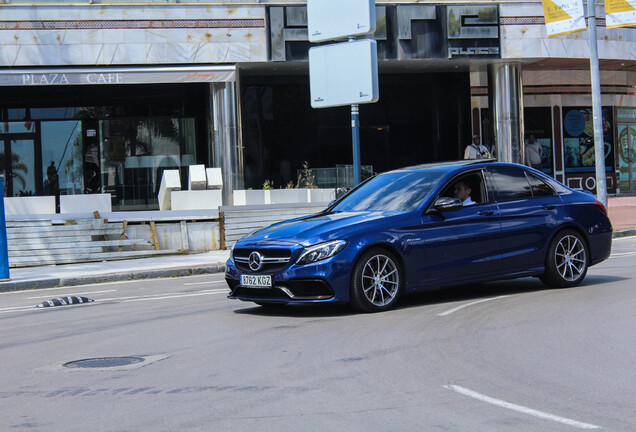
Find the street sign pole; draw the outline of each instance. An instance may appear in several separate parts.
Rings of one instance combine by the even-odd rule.
[[[4,178],[0,174],[0,280],[10,278],[8,252],[8,244],[6,226],[6,221],[4,205]]]
[[[597,199],[607,207],[607,194],[606,183],[605,160],[605,154],[603,134],[602,109],[601,101],[600,80],[596,25],[595,5],[593,0],[587,0],[588,18],[589,40],[591,53],[590,58],[593,122],[595,150],[596,185]]]
[[[354,187],[361,183],[361,169],[360,146],[359,121],[359,104],[351,104],[351,117],[353,152]]]

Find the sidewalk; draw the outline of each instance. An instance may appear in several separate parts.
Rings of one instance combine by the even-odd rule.
[[[10,281],[0,281],[0,292],[7,291],[64,286],[69,286],[103,282],[136,279],[171,277],[223,272],[229,255],[229,250],[184,255],[172,255],[144,258],[72,264],[10,268]]]
[[[10,269],[10,281],[0,281],[0,292],[17,290],[63,286],[69,286],[123,280],[192,275],[223,272],[229,255],[229,250],[186,255],[174,255],[113,261],[108,261],[74,264],[14,268]],[[608,212],[614,228],[614,237],[631,236],[636,236],[636,197],[609,197],[608,202]]]

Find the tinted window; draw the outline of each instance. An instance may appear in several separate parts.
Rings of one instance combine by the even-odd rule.
[[[537,197],[546,196],[554,196],[555,194],[554,190],[546,183],[542,180],[534,175],[526,172],[527,177],[532,189],[533,196]]]
[[[503,201],[523,199],[532,197],[532,190],[523,170],[511,167],[499,167],[492,170],[492,173],[496,188],[497,198],[498,201]]]
[[[444,173],[420,171],[408,171],[383,174],[376,177],[363,184],[357,189],[353,191],[334,207],[330,211],[369,211],[373,210],[390,211],[411,211],[419,207],[438,183]]]

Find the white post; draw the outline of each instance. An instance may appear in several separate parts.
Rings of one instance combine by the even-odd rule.
[[[599,67],[596,26],[595,4],[594,0],[587,0],[589,39],[591,53],[590,58],[590,63],[593,117],[595,152],[596,181],[597,199],[607,207],[607,194],[605,164],[605,155],[603,134],[602,111],[601,99]]]

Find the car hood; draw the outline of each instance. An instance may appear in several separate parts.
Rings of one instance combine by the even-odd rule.
[[[352,233],[365,228],[369,225],[377,225],[392,220],[406,217],[407,213],[402,212],[366,211],[364,212],[345,212],[318,214],[282,222],[269,226],[241,239],[239,243],[246,245],[252,243],[266,244],[281,243],[300,244],[304,246],[334,239],[345,239]]]

